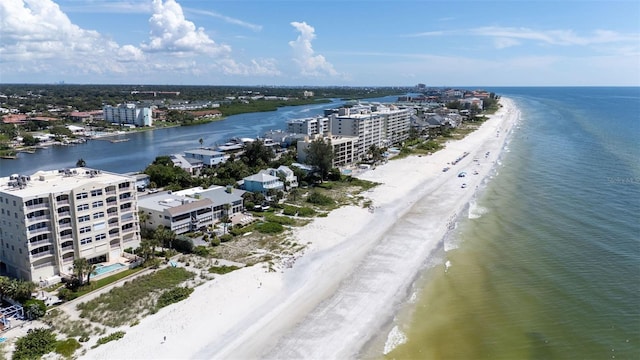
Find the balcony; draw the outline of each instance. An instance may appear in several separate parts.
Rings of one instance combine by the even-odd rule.
[[[58,212],[58,217],[64,217],[69,216],[71,215],[70,211],[64,211],[62,212]]]
[[[36,222],[40,220],[49,220],[51,219],[49,215],[40,215],[42,216],[28,217],[26,219],[27,223],[32,223]]]
[[[65,200],[58,200],[56,201],[57,205],[66,205],[70,204],[70,201],[67,199],[63,199]]]
[[[61,236],[59,238],[60,241],[71,240],[73,239],[73,235],[72,234],[69,234]]]
[[[48,208],[49,204],[50,203],[47,202],[43,203],[26,206],[24,207],[28,210],[33,210],[37,209]]]
[[[40,258],[48,256],[51,256],[55,253],[51,250],[43,252],[42,252],[35,254],[31,254],[31,258]]]
[[[72,227],[72,224],[69,222],[65,223],[62,223],[58,225],[59,229],[67,229]]]
[[[51,232],[51,230],[47,227],[42,227],[44,228],[40,228],[32,230],[27,230],[27,237],[31,237],[33,235],[47,232]]]
[[[72,245],[68,245],[70,246],[65,246],[61,248],[62,253],[63,252],[72,251],[74,250],[74,246]]]
[[[33,242],[29,242],[29,246],[32,247],[36,247],[44,245],[52,244],[52,239],[44,239],[46,240],[41,240]]]

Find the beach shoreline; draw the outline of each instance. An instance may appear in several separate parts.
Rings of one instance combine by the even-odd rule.
[[[432,254],[443,246],[443,240],[452,225],[475,196],[479,187],[488,181],[520,113],[511,100],[503,98],[500,103],[504,106],[478,129],[463,139],[449,142],[445,148],[429,156],[416,156],[395,160],[359,175],[363,179],[382,183],[362,195],[373,201],[373,212],[352,205],[334,210],[325,218],[316,218],[307,226],[294,230],[294,237],[302,244],[308,244],[304,254],[289,268],[281,265],[276,272],[270,272],[260,264],[219,277],[198,287],[188,300],[161,309],[157,314],[145,318],[135,327],[125,329],[125,338],[88,351],[82,358],[94,359],[261,358],[353,358],[390,320],[399,306],[406,301],[412,284]],[[457,177],[460,171],[467,171],[466,177]]]

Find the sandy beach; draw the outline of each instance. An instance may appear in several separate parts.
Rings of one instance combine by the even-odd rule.
[[[332,359],[354,358],[365,344],[376,335],[393,317],[398,307],[410,296],[411,286],[417,275],[442,248],[444,236],[484,183],[488,181],[520,113],[511,100],[503,98],[499,102],[504,106],[477,130],[462,140],[449,142],[445,149],[429,156],[414,156],[390,162],[357,176],[382,184],[362,195],[372,200],[374,210],[351,206],[337,209],[324,218],[316,218],[307,226],[294,230],[295,239],[308,246],[291,267],[281,265],[276,272],[269,272],[261,264],[226,274],[198,287],[187,300],[171,305],[144,319],[136,326],[124,329],[125,337],[87,352],[82,358],[91,359]],[[466,171],[466,177],[457,177],[461,171]]]

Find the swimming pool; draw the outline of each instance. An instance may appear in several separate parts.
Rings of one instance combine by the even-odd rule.
[[[126,267],[126,265],[119,263],[113,263],[115,264],[106,265],[98,264],[94,272],[94,276],[104,275],[104,274],[115,271],[124,267]]]

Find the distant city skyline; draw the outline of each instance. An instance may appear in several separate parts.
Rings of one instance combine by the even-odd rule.
[[[99,84],[326,86],[407,86],[423,83],[429,86],[636,86],[640,85],[640,2],[636,1],[461,1],[311,0],[307,1],[99,0],[5,0],[0,3],[0,83],[52,83]]]

